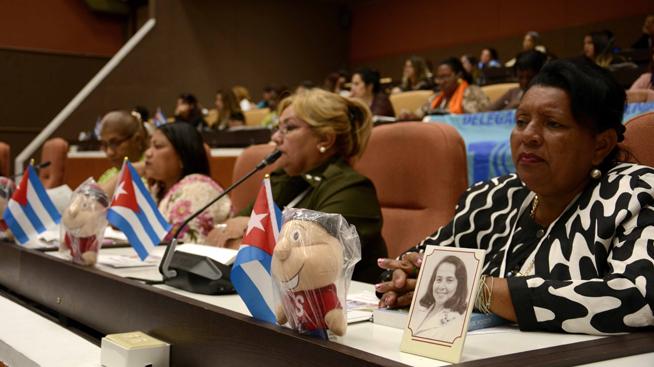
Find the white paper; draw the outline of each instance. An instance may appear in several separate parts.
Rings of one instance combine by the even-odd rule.
[[[227,265],[231,265],[234,261],[239,250],[196,244],[190,244],[183,244],[176,247],[176,251],[184,252],[200,256],[208,257],[223,264]]]

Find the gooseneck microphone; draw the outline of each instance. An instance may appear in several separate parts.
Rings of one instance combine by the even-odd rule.
[[[180,252],[174,257],[178,237],[183,230],[191,221],[250,177],[267,166],[275,162],[281,155],[280,150],[275,150],[258,163],[252,170],[228,187],[219,195],[187,218],[175,232],[171,242],[166,249],[160,265],[159,270],[163,277],[164,283],[178,288],[197,293],[209,294],[232,293],[233,289],[229,280],[229,267],[205,257]]]

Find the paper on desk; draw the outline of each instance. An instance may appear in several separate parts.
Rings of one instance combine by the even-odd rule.
[[[176,251],[184,252],[200,256],[208,257],[223,264],[227,265],[231,265],[234,261],[239,250],[196,244],[188,243],[187,244],[183,244],[176,247]]]
[[[141,261],[139,257],[136,254],[136,253],[128,255],[116,254],[103,254],[101,251],[98,255],[98,264],[107,266],[118,269],[119,268],[150,267],[154,267],[158,266],[161,260],[161,256],[152,255],[148,256],[145,260]]]
[[[375,294],[369,291],[362,291],[364,292],[355,293],[348,295],[346,300],[347,306],[347,316],[348,324],[365,321],[370,321],[374,309],[378,308],[378,300]]]

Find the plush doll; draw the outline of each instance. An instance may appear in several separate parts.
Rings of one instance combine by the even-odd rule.
[[[0,231],[6,232],[6,235],[11,238],[11,234],[5,222],[2,217],[7,206],[9,200],[13,194],[15,190],[15,186],[14,182],[10,179],[5,177],[0,177]]]
[[[64,212],[62,216],[62,229],[61,250],[65,251],[69,251],[74,262],[80,264],[90,266],[95,264],[97,260],[97,256],[107,224],[106,215],[109,200],[106,194],[91,178],[82,184],[73,194],[69,205]]]
[[[356,244],[354,263],[360,258],[360,245],[355,232],[340,215],[320,213],[303,209],[295,209],[291,215],[285,215],[285,221],[272,255],[271,272],[278,290],[281,302],[276,306],[275,315],[280,324],[290,323],[291,327],[303,333],[327,339],[326,328],[338,336],[344,335],[347,327],[346,316],[342,304],[345,300],[344,293],[353,269],[350,243],[342,243],[343,232],[350,234],[353,230]]]

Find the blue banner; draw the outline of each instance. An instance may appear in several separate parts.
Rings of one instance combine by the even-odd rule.
[[[509,138],[515,122],[515,109],[502,111],[471,114],[426,116],[425,122],[439,122],[448,124],[456,128],[463,138],[466,145],[468,169],[468,176],[469,184],[487,180],[492,177],[504,175],[515,171],[511,156]],[[654,110],[654,103],[630,103],[625,109],[623,123],[640,114]]]

